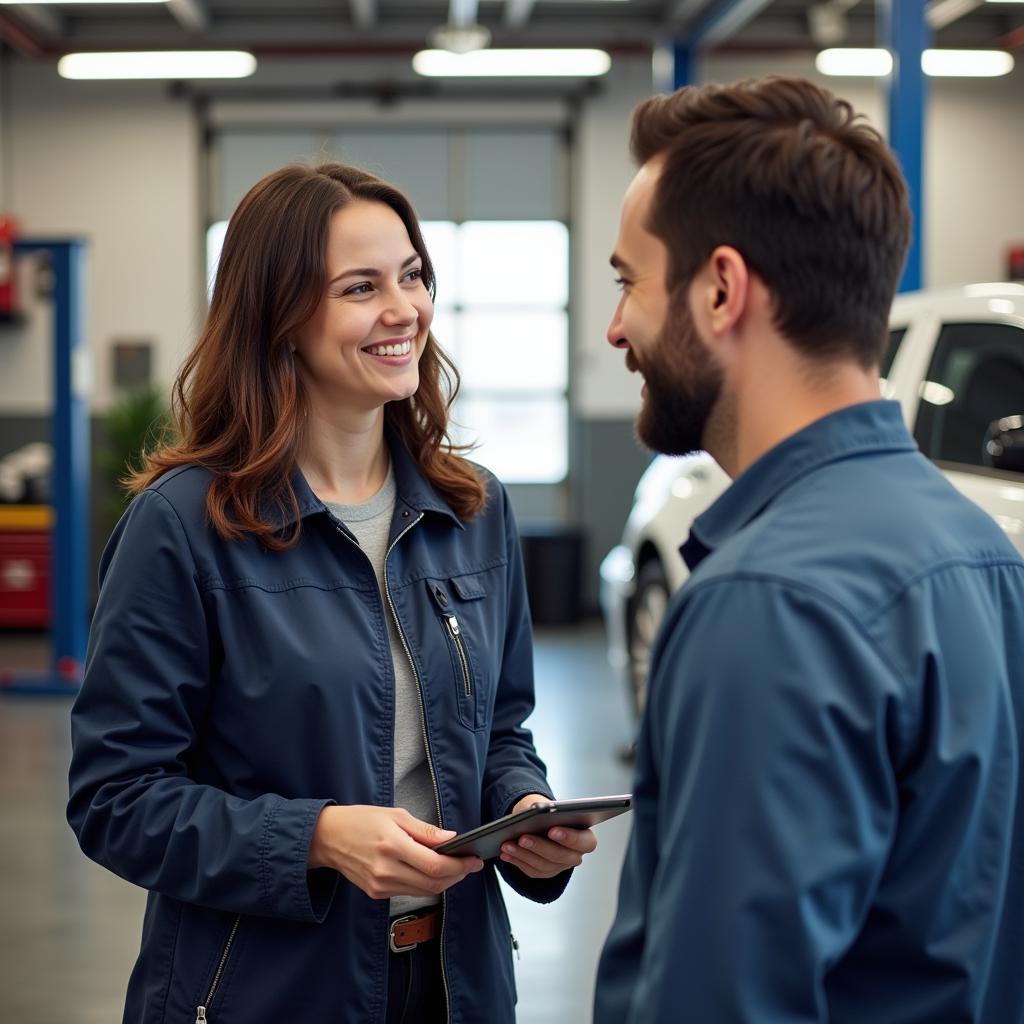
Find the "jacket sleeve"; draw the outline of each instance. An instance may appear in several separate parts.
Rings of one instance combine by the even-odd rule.
[[[827,1021],[823,977],[855,938],[878,884],[895,831],[899,795],[889,743],[895,744],[898,688],[894,674],[853,621],[822,598],[765,580],[708,583],[692,594],[659,643],[638,751],[634,822],[622,874],[617,915],[600,961],[594,1021],[598,1024],[636,1024],[677,1018],[680,1005],[692,1021],[815,1023]]]
[[[218,655],[215,627],[208,619],[188,537],[173,507],[158,491],[145,491],[135,499],[110,539],[101,564],[101,591],[91,630],[83,687],[72,710],[72,754],[68,819],[86,855],[138,886],[186,901],[223,910],[313,922],[324,919],[338,880],[335,872],[306,870],[308,847],[319,813],[329,800],[285,799],[271,793],[247,800],[195,780],[195,766],[201,763],[205,713]]]
[[[484,821],[508,814],[516,802],[527,794],[538,793],[554,799],[546,777],[546,768],[536,752],[531,732],[522,725],[534,709],[534,682],[532,634],[521,548],[513,513],[504,488],[495,482],[491,500],[501,503],[504,521],[506,554],[508,567],[506,603],[507,611],[501,672],[498,684],[488,752],[483,781],[482,800]],[[508,884],[526,898],[543,903],[556,899],[565,889],[571,874],[570,869],[550,879],[531,879],[519,870],[498,860],[496,865]]]

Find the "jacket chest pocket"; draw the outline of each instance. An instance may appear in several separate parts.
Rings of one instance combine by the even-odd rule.
[[[491,677],[486,660],[486,589],[478,577],[467,576],[444,580],[425,580],[438,620],[438,626],[449,652],[459,717],[465,727],[476,730],[488,727]]]

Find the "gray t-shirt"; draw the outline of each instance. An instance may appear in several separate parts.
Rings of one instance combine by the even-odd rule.
[[[373,566],[381,593],[388,630],[395,680],[394,784],[395,806],[404,808],[417,818],[433,824],[439,824],[433,786],[426,757],[418,683],[399,636],[393,614],[386,598],[383,573],[389,533],[395,505],[396,489],[393,470],[389,470],[383,489],[367,501],[357,505],[327,504],[334,515],[345,524],[354,535]],[[400,896],[391,899],[391,916],[402,914],[440,902],[440,897]]]

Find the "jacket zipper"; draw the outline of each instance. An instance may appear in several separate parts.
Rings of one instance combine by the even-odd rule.
[[[464,684],[464,692],[467,697],[472,697],[472,686],[468,660],[462,639],[459,625],[455,614],[449,614],[444,617],[448,631],[456,646],[462,668]]]
[[[215,974],[203,1004],[197,1005],[195,1024],[206,1024],[207,1020],[206,1012],[213,999],[223,974],[241,919],[241,915],[237,915],[235,919],[225,945]]]
[[[501,889],[500,884],[495,876],[494,881],[499,903],[509,935],[512,950],[515,954],[517,960],[521,960],[519,943],[511,929],[511,924],[507,909]]]
[[[395,539],[385,553],[383,577],[385,589],[385,596],[396,626],[397,631],[417,683],[417,695],[421,714],[420,718],[428,769],[432,783],[439,826],[443,827],[439,790],[433,763],[427,730],[422,683],[391,596],[387,568],[387,560],[397,544],[425,515],[421,512]],[[442,980],[446,1004],[446,1021],[451,1021],[450,998],[444,952],[444,936],[447,919],[446,906],[446,893],[442,893],[442,922],[440,943],[441,949],[441,966]]]

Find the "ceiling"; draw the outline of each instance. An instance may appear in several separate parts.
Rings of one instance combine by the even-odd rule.
[[[716,11],[731,9],[738,17],[715,44],[719,49],[760,51],[815,50],[824,45],[870,46],[875,41],[875,3],[870,0],[827,0],[815,4],[799,0],[169,0],[165,3],[68,4],[0,6],[0,37],[8,47],[28,57],[51,59],[70,50],[198,48],[247,48],[261,58],[344,55],[349,58],[409,54],[424,46],[429,32],[445,23],[479,23],[490,29],[494,46],[593,45],[615,52],[646,52],[658,38],[685,37]],[[994,3],[981,0],[929,0],[935,45],[1024,47],[1024,3]],[[835,39],[821,34],[831,25]]]

